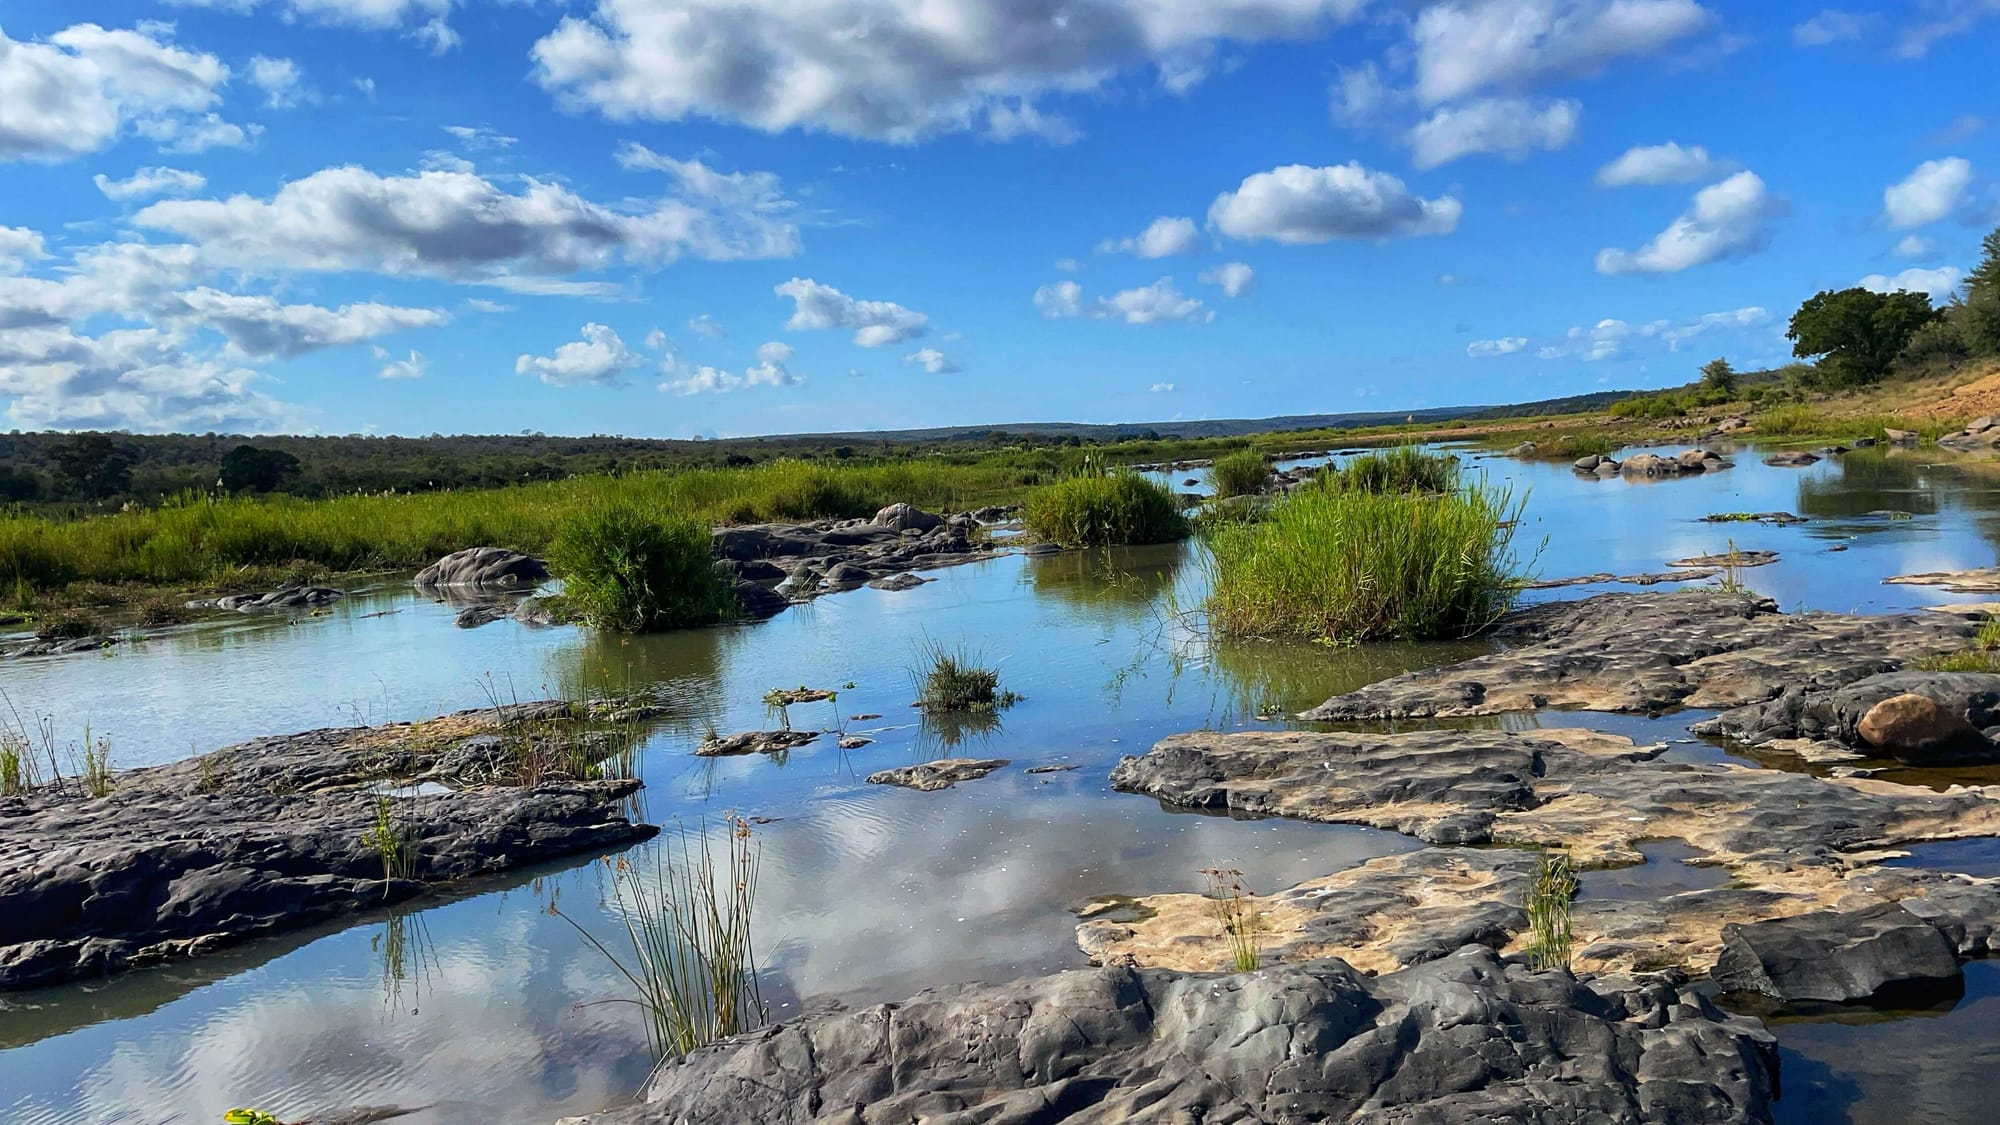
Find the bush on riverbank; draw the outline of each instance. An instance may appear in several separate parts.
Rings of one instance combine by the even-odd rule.
[[[1085,471],[1032,492],[1023,508],[1023,524],[1032,535],[1068,548],[1161,543],[1186,537],[1189,527],[1179,512],[1175,496],[1162,485],[1128,471]]]
[[[1378,494],[1407,493],[1445,493],[1455,488],[1460,480],[1457,459],[1447,454],[1428,453],[1416,446],[1404,445],[1367,454],[1350,460],[1332,480],[1339,490]]]
[[[1246,449],[1217,458],[1212,465],[1211,474],[1216,496],[1224,498],[1242,495],[1252,495],[1263,491],[1271,475],[1269,466],[1260,452]]]
[[[646,510],[634,505],[614,505],[575,516],[564,523],[549,548],[552,571],[564,580],[563,600],[571,616],[591,626],[629,632],[645,632],[706,625],[734,616],[739,609],[733,590],[714,563],[708,524],[678,513]]]
[[[1213,587],[1206,606],[1212,627],[1223,635],[1321,640],[1344,643],[1384,639],[1427,640],[1468,637],[1490,625],[1512,603],[1520,582],[1510,550],[1513,526],[1523,507],[1508,492],[1477,485],[1441,494],[1332,488],[1306,488],[1274,504],[1259,522],[1222,524],[1209,534]]]

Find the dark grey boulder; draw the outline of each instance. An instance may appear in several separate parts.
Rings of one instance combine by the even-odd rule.
[[[743,616],[753,620],[762,620],[778,615],[791,605],[790,599],[770,587],[751,582],[738,582],[735,587],[735,594]]]
[[[1777,1063],[1772,1038],[1753,1021],[1725,1016],[1702,997],[1658,978],[1604,977],[1583,984],[1564,973],[1535,974],[1482,948],[1469,948],[1426,965],[1369,979],[1337,959],[1285,965],[1234,976],[1110,966],[1015,982],[926,992],[907,1002],[805,1017],[739,1036],[662,1067],[647,1084],[643,1104],[579,1119],[589,1125],[651,1125],[735,1121],[774,1125],[889,1123],[1076,1125],[1341,1121],[1379,1123],[1756,1122],[1768,1121]]]
[[[1833,742],[1917,764],[2000,760],[2000,749],[1981,732],[2000,723],[2000,674],[1899,671],[1869,676],[1844,685],[1825,687],[1794,684],[1767,702],[1736,708],[1694,726],[1698,733],[1720,735],[1756,746],[1780,739],[1807,739]],[[1888,713],[1908,695],[1934,703],[1935,711],[1928,722],[1889,721]]]
[[[876,526],[889,528],[899,532],[907,530],[930,531],[945,522],[941,517],[918,509],[907,503],[897,503],[885,507],[876,513],[871,522]]]
[[[866,583],[871,588],[888,591],[903,591],[916,588],[932,580],[907,572],[891,576],[873,579]]]
[[[311,608],[323,607],[345,596],[343,591],[324,587],[308,586],[290,586],[266,593],[233,595],[218,598],[212,603],[216,608],[249,612],[261,610]]]
[[[509,618],[513,612],[513,607],[492,603],[467,605],[455,616],[454,623],[459,628],[476,628]]]
[[[525,589],[535,587],[549,578],[547,567],[542,561],[516,551],[491,546],[466,549],[448,554],[417,574],[413,584],[426,588],[476,587]]]
[[[1759,992],[1782,1001],[1862,1001],[1893,985],[1950,980],[1962,973],[1954,944],[1937,928],[1897,904],[1882,904],[1854,912],[1823,912],[1722,927],[1722,950],[1711,976],[1725,991]]]

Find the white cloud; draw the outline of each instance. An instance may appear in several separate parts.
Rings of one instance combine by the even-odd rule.
[[[482,298],[469,298],[464,303],[467,309],[484,314],[502,314],[514,311],[514,306]]]
[[[788,344],[777,341],[771,341],[760,345],[755,353],[759,363],[771,364],[776,363],[783,363],[789,361],[795,350]]]
[[[459,38],[444,20],[454,0],[164,0],[174,6],[215,9],[246,15],[267,2],[287,19],[319,25],[380,31],[401,29],[407,37],[429,47],[436,54],[457,45]]]
[[[1595,261],[1598,272],[1609,275],[1640,273],[1673,273],[1712,262],[1752,254],[1764,248],[1770,237],[1770,221],[1788,213],[1788,206],[1753,173],[1746,170],[1697,192],[1691,208],[1635,253],[1613,248],[1600,251]]]
[[[1193,220],[1183,217],[1163,217],[1155,220],[1137,236],[1116,240],[1106,240],[1097,247],[1099,253],[1131,253],[1146,259],[1155,259],[1183,254],[1196,249],[1199,243],[1198,232]]]
[[[1506,337],[1494,339],[1477,340],[1468,344],[1466,350],[1467,356],[1475,358],[1489,358],[1512,354],[1520,351],[1528,345],[1529,341],[1524,337]]]
[[[1581,109],[1580,103],[1568,99],[1538,103],[1521,98],[1484,98],[1439,108],[1410,131],[1408,138],[1416,167],[1429,169],[1472,154],[1491,153],[1519,161],[1537,150],[1557,150],[1567,145],[1574,135]]]
[[[1071,273],[1077,272],[1082,268],[1080,263],[1076,258],[1058,258],[1053,264],[1055,269],[1060,272]]]
[[[1152,284],[1121,291],[1108,298],[1099,298],[1091,315],[1101,319],[1119,319],[1128,324],[1139,325],[1177,321],[1205,323],[1213,320],[1215,314],[1198,299],[1184,296],[1175,289],[1170,278],[1162,278]]]
[[[1931,256],[1935,251],[1934,245],[1919,235],[1911,234],[1904,237],[1893,247],[1892,252],[1897,256],[1907,258],[1923,258]]]
[[[1425,104],[1438,104],[1491,88],[1520,89],[1545,79],[1595,73],[1619,57],[1655,53],[1706,27],[1712,15],[1693,0],[1451,0],[1428,7],[1417,19],[1413,30],[1416,52],[1416,93]]]
[[[1360,11],[1364,0],[1085,0],[1063,5],[1002,0],[929,0],[923,3],[829,0],[802,6],[790,0],[607,0],[590,16],[569,16],[532,48],[536,79],[566,104],[594,108],[611,118],[674,121],[696,116],[735,121],[772,132],[801,127],[878,140],[910,141],[941,132],[984,130],[995,136],[1048,136],[1036,98],[1099,89],[1124,72],[1151,66],[1170,89],[1183,90],[1204,71],[1199,60],[1216,45],[1308,38]]]
[[[1239,262],[1230,262],[1205,271],[1198,276],[1201,283],[1219,286],[1226,297],[1237,298],[1248,292],[1254,283],[1254,271],[1249,265]]]
[[[629,350],[616,332],[610,327],[595,323],[586,323],[581,330],[582,339],[560,345],[551,356],[520,355],[515,364],[516,374],[533,374],[546,384],[562,387],[589,384],[609,385],[617,383],[621,376],[641,365],[642,358]]]
[[[1866,34],[1875,17],[1865,14],[1848,12],[1836,9],[1823,9],[1812,17],[1794,26],[1792,30],[1792,38],[1797,45],[1808,47],[1824,46],[1839,41],[1857,41]]]
[[[251,388],[259,373],[221,360],[190,354],[177,334],[150,328],[117,329],[94,336],[78,334],[66,327],[48,327],[0,333],[0,395],[14,398],[7,414],[20,428],[266,433],[300,428],[301,411]]]
[[[261,125],[240,126],[210,113],[196,118],[166,118],[139,121],[135,126],[136,131],[159,144],[162,152],[170,154],[195,154],[218,148],[245,148],[264,130]]]
[[[789,257],[799,251],[798,231],[771,199],[720,199],[700,193],[717,189],[707,168],[690,161],[675,171],[683,197],[650,201],[644,209],[607,206],[586,200],[560,185],[523,177],[521,190],[513,193],[473,173],[442,170],[383,177],[357,166],[331,167],[285,184],[268,200],[240,194],[224,200],[165,201],[153,204],[133,217],[140,227],[170,231],[197,243],[205,260],[227,267],[329,272],[363,270],[392,275],[508,285],[528,291],[563,291],[569,287],[541,280],[566,274],[600,270],[621,262],[657,266],[685,256],[715,260]]]
[[[1935,42],[1968,33],[1986,18],[2000,13],[2000,0],[1919,0],[1916,6],[1919,18],[1904,28],[1898,39],[1896,54],[1906,59],[1923,57]]]
[[[1385,81],[1377,64],[1370,60],[1357,67],[1340,69],[1328,92],[1330,114],[1337,123],[1350,126],[1366,125],[1376,120],[1406,96]]]
[[[199,173],[166,167],[143,167],[124,180],[113,180],[101,173],[94,175],[93,181],[100,192],[112,200],[122,201],[159,196],[178,196],[195,194],[206,187],[206,178]]]
[[[863,347],[876,347],[903,341],[925,333],[928,316],[892,302],[875,300],[857,300],[830,286],[808,279],[795,277],[773,288],[775,292],[794,301],[796,307],[784,327],[794,330],[854,329],[854,344]]]
[[[1738,309],[1705,314],[1685,321],[1657,320],[1637,325],[1617,318],[1606,318],[1589,327],[1573,327],[1561,338],[1541,347],[1537,353],[1541,359],[1576,358],[1592,362],[1620,358],[1631,344],[1642,341],[1664,342],[1669,350],[1677,352],[1684,341],[1713,332],[1738,332],[1769,322],[1769,310],[1759,306],[1748,306]]]
[[[1714,159],[1703,146],[1682,146],[1674,141],[1663,144],[1633,147],[1598,170],[1594,181],[1601,186],[1658,185],[1692,182],[1707,178],[1723,170],[1725,165]]]
[[[1023,138],[1039,139],[1055,145],[1067,145],[1079,140],[1083,134],[1072,122],[1058,114],[1043,112],[1029,102],[1022,100],[1011,105],[1002,103],[987,107],[985,135],[990,139],[1002,142]]]
[[[1241,239],[1269,239],[1288,244],[1318,243],[1343,238],[1374,238],[1442,234],[1455,230],[1463,209],[1457,198],[1423,199],[1411,194],[1399,178],[1350,163],[1326,167],[1291,165],[1247,176],[1235,191],[1221,193],[1209,209],[1209,224],[1226,236]]]
[[[711,366],[697,366],[680,377],[669,379],[658,384],[659,391],[683,397],[706,393],[725,393],[748,386],[764,385],[777,387],[801,385],[806,381],[804,376],[790,371],[786,365],[794,351],[788,344],[774,341],[762,345],[756,350],[757,363],[747,368],[742,375]]]
[[[248,73],[251,82],[265,93],[267,108],[282,109],[297,105],[304,96],[301,71],[293,60],[256,55],[250,61]]]
[[[1901,229],[1923,226],[1949,216],[1964,202],[1972,181],[1972,168],[1969,162],[1959,156],[1923,162],[1903,180],[1884,190],[1884,216],[1892,227]]]
[[[0,275],[17,273],[28,265],[46,257],[45,240],[39,232],[25,227],[10,227],[0,226]]]
[[[1893,276],[1874,274],[1862,278],[1856,283],[1861,287],[1877,293],[1891,293],[1899,291],[1923,292],[1935,302],[1943,302],[1949,299],[1956,290],[1964,275],[1959,268],[1948,266],[1934,268],[1909,268]]]
[[[952,361],[942,352],[934,348],[926,347],[904,357],[904,362],[918,364],[928,373],[932,375],[958,373],[964,369]]]
[[[1152,393],[1171,393],[1176,389],[1176,384],[1172,382],[1157,382],[1152,384],[1148,390]]]
[[[407,380],[421,378],[426,372],[428,365],[428,359],[413,348],[406,359],[396,360],[390,358],[390,353],[384,349],[376,348],[374,352],[376,358],[384,363],[377,373],[377,378],[385,380]]]
[[[175,297],[177,308],[164,309],[156,315],[172,319],[185,319],[222,333],[236,353],[253,358],[286,358],[325,348],[355,344],[398,331],[442,325],[449,318],[440,310],[367,303],[349,304],[336,310],[309,304],[286,305],[269,296],[236,295],[201,286]]]
[[[723,326],[709,314],[704,312],[692,317],[687,323],[688,330],[706,339],[717,340],[725,338],[727,334]]]
[[[517,138],[484,126],[447,125],[439,127],[467,149],[474,151],[490,151],[508,148],[519,142]],[[638,146],[631,146],[638,151],[651,153]]]
[[[1032,299],[1034,304],[1046,317],[1054,319],[1081,316],[1083,292],[1081,285],[1074,281],[1064,280],[1039,287],[1035,292]]]
[[[208,111],[220,101],[220,87],[230,78],[229,68],[213,55],[184,49],[168,42],[169,25],[143,23],[135,30],[108,29],[85,22],[56,32],[43,42],[12,40],[0,31],[0,160],[55,161],[99,151],[130,130],[169,145],[190,146],[225,129],[241,130],[221,122]]]

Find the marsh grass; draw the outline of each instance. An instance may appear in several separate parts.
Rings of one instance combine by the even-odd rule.
[[[31,747],[25,740],[17,737],[11,732],[0,732],[0,797],[23,796],[41,784],[40,772]]]
[[[395,798],[385,795],[376,799],[374,825],[361,837],[363,845],[376,853],[383,867],[384,898],[388,898],[395,882],[411,880],[415,875],[416,844],[413,827],[399,809]]]
[[[551,568],[564,582],[563,600],[574,617],[594,627],[626,632],[647,632],[714,624],[740,612],[733,590],[714,562],[709,526],[679,512],[621,504],[584,512],[565,520],[548,551]]]
[[[624,956],[552,904],[549,912],[567,922],[627,980],[635,995],[624,1002],[637,1005],[645,1015],[649,1042],[657,1059],[677,1058],[718,1039],[758,1027],[769,1017],[761,995],[752,936],[752,919],[757,888],[759,854],[747,822],[732,815],[725,819],[720,862],[706,825],[680,831],[677,851],[664,847],[655,852],[650,873],[625,858],[605,859],[628,949]]]
[[[1573,901],[1578,890],[1578,884],[1572,859],[1566,851],[1548,850],[1541,853],[1530,889],[1527,910],[1532,941],[1528,953],[1532,966],[1538,971],[1569,967],[1571,962]]]
[[[75,752],[75,767],[85,792],[92,798],[101,799],[109,795],[113,787],[113,777],[110,765],[111,742],[107,737],[92,737],[90,726],[86,722],[82,742]]]
[[[1743,581],[1742,553],[1731,538],[1728,542],[1728,549],[1723,558],[1722,571],[1717,588],[1726,593],[1742,595],[1752,593],[1751,588]]]
[[[1270,479],[1271,470],[1262,453],[1250,448],[1215,458],[1210,473],[1217,497],[1223,498],[1261,493]]]
[[[1609,434],[1598,432],[1570,432],[1533,438],[1536,448],[1532,455],[1533,459],[1564,460],[1573,460],[1592,455],[1608,455],[1616,450],[1620,443]]]
[[[1509,491],[1480,484],[1443,494],[1322,487],[1305,488],[1277,502],[1256,522],[1223,523],[1208,530],[1212,588],[1205,605],[1211,628],[1224,636],[1303,639],[1347,643],[1386,639],[1415,640],[1460,639],[1483,631],[1511,605],[1523,582],[1510,546],[1523,506]]]
[[[1400,445],[1352,458],[1338,472],[1322,478],[1336,490],[1383,495],[1403,493],[1439,494],[1453,491],[1459,485],[1460,471],[1456,458],[1446,454],[1429,453],[1414,445]]]
[[[1847,417],[1836,416],[1812,405],[1795,403],[1777,406],[1754,415],[1751,420],[1754,432],[1764,437],[1795,439],[1848,440],[1864,437],[1886,440],[1886,429],[1906,430],[1918,434],[1920,444],[1934,444],[1937,439],[1960,428],[1955,421],[1879,414]]]
[[[1971,646],[1958,652],[1921,658],[1914,665],[1923,671],[1993,673],[2000,672],[2000,619],[1990,619],[1983,622],[1975,634]]]
[[[1087,467],[1084,471],[1036,490],[1028,496],[1022,511],[1023,524],[1032,536],[1069,548],[1088,548],[1168,542],[1186,537],[1190,528],[1180,513],[1175,495],[1162,484],[1125,470],[1104,471]]]
[[[928,641],[921,647],[919,665],[911,671],[918,691],[917,706],[927,712],[939,713],[992,712],[1009,706],[1019,698],[1011,692],[1000,690],[998,670],[983,664],[980,658],[965,648],[948,648],[939,642]]]
[[[34,632],[37,639],[46,642],[81,639],[101,635],[107,631],[105,624],[94,615],[76,607],[62,607],[45,614],[36,620]]]
[[[1210,902],[1210,910],[1222,927],[1233,967],[1237,972],[1248,972],[1258,968],[1259,954],[1254,918],[1248,907],[1248,891],[1239,869],[1215,867],[1202,869],[1200,873],[1206,882],[1205,893]]]

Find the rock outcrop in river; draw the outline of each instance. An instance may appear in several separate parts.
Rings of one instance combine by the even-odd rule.
[[[1223,976],[1106,966],[1002,985],[927,992],[909,1001],[792,1020],[698,1051],[654,1075],[639,1106],[574,1120],[592,1125],[660,1125],[736,1121],[773,1125],[935,1122],[971,1123],[1264,1122],[1759,1122],[1768,1121],[1777,1059],[1772,1040],[1755,1022],[1726,1017],[1700,996],[1659,977],[1604,976],[1581,982],[1564,973],[1535,973],[1473,947],[1404,972],[1369,978],[1336,959]]]
[[[176,764],[113,774],[106,795],[90,797],[75,780],[0,801],[0,990],[36,987],[209,952],[241,940],[372,909],[422,893],[426,886],[628,843],[657,831],[629,820],[618,807],[640,782],[589,778],[618,741],[608,727],[648,718],[645,708],[556,703],[461,713],[425,723],[323,730],[259,739]],[[428,786],[414,795],[386,795],[383,784],[419,779],[468,784],[468,789]]]

